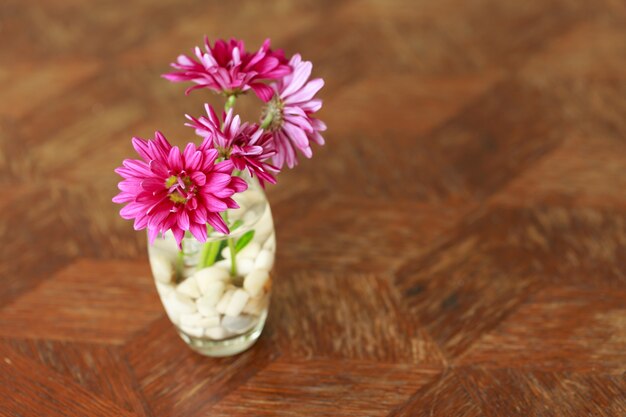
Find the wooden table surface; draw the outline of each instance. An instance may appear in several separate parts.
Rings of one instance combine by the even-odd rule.
[[[297,1],[46,1],[2,0],[0,7],[0,239],[0,416],[255,416],[259,415],[340,416],[625,416],[626,407],[626,4],[620,0],[447,0]],[[255,49],[266,36],[289,54],[299,52],[314,63],[314,75],[325,78],[323,119],[328,123],[327,144],[268,190],[278,235],[277,271],[270,317],[260,341],[249,351],[231,358],[210,359],[191,352],[175,332],[160,304],[148,267],[144,236],[118,217],[118,207],[111,203],[118,179],[112,170],[131,153],[130,136],[150,136],[156,128],[183,142],[193,137],[183,123],[183,113],[198,113],[209,94],[182,95],[184,88],[159,78],[177,54],[189,51],[206,33],[210,38],[239,36]],[[243,100],[243,113],[255,110]]]

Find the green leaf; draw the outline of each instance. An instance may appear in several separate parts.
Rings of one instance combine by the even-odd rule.
[[[235,254],[238,253],[246,247],[250,242],[253,239],[255,232],[254,230],[250,230],[241,236],[236,243],[235,248]]]
[[[230,226],[230,232],[234,231],[236,229],[242,225],[244,223],[243,220],[240,219],[236,221]]]

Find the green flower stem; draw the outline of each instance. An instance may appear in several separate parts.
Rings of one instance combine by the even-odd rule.
[[[207,264],[208,262],[209,255],[211,251],[212,245],[213,242],[205,242],[202,247],[201,253],[200,255],[197,269],[202,269],[208,266]]]
[[[180,282],[183,280],[184,266],[184,249],[182,249],[178,251],[177,256],[175,267],[175,282]]]
[[[211,266],[215,263],[219,256],[223,241],[214,241],[212,242],[206,242],[203,246],[200,255],[198,265],[198,269],[202,269]],[[235,276],[237,275],[236,254],[235,242],[233,238],[228,237],[227,242],[231,255],[231,275]],[[234,106],[238,96],[235,94],[228,95],[223,109],[227,112]],[[223,218],[228,226],[228,213],[224,211]],[[241,172],[235,169],[232,174],[234,176],[240,176]],[[207,234],[210,234],[212,230],[211,226],[207,225]],[[231,228],[231,231],[239,226],[235,223]],[[182,260],[182,250],[181,252],[181,262]],[[223,159],[219,158],[218,161]]]
[[[231,256],[231,271],[230,269],[231,276],[235,277],[237,274],[236,256],[235,245],[234,239],[228,236],[227,241]],[[225,111],[228,112],[234,105],[238,96],[234,94],[228,96],[227,100],[224,107]],[[229,212],[225,211],[223,217],[228,226],[228,213]],[[233,173],[235,175],[237,174]]]
[[[235,242],[233,238],[228,236],[227,241],[231,257],[231,270],[230,272],[233,277],[237,276],[236,252],[235,247]],[[228,213],[226,210],[223,214],[224,221],[225,221],[228,226],[229,221],[228,220]]]
[[[217,259],[218,255],[221,248],[221,241],[209,241],[204,244],[199,258],[198,269],[202,269],[213,265]],[[213,229],[210,225],[207,225],[207,235],[210,235]]]
[[[227,113],[234,105],[236,101],[237,97],[235,94],[231,94],[233,95],[229,95],[226,101],[224,108]]]
[[[229,237],[227,240],[231,256],[231,274],[233,277],[237,276],[236,254],[234,239]]]
[[[270,125],[272,121],[273,117],[273,113],[270,111],[269,111],[263,120],[260,127],[264,130],[266,130]]]

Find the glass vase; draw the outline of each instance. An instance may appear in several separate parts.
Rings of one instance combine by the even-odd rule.
[[[188,234],[182,241],[182,251],[178,249],[171,231],[157,238],[152,245],[148,244],[149,258],[158,293],[169,318],[173,323],[182,339],[195,351],[208,356],[229,356],[242,352],[254,344],[261,334],[268,313],[276,245],[275,234],[270,206],[263,190],[255,179],[245,177],[250,188],[233,196],[241,208],[228,210],[223,217],[229,226],[231,233],[226,235],[210,230],[208,242],[200,242]]]

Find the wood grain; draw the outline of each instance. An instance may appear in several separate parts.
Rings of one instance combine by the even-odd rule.
[[[2,339],[0,343],[7,347],[11,348],[36,363],[41,364],[79,385],[83,388],[115,404],[121,408],[134,413],[139,416],[150,415],[145,402],[136,388],[136,382],[129,366],[122,352],[112,347],[95,344],[61,341],[22,339]]]
[[[489,371],[469,368],[460,370],[468,381],[466,384],[474,395],[479,397],[482,408],[487,416],[502,415],[517,417],[532,415],[554,417],[561,416],[568,417],[605,415],[612,416],[620,416],[626,414],[626,382],[623,376],[615,376],[592,373],[549,372],[538,369],[529,370],[515,369],[501,369]],[[516,400],[511,402],[511,396]]]
[[[2,402],[2,412],[6,415],[44,415],[53,417],[70,415],[111,416],[130,417],[135,415],[83,388],[64,377],[3,346],[0,350],[1,361],[0,362],[0,398]]]
[[[135,333],[163,314],[161,305],[150,282],[149,269],[145,264],[125,262],[98,262],[83,260],[71,265],[46,281],[33,290],[16,299],[0,310],[0,335],[11,337],[39,338],[51,340],[63,340],[86,341],[113,344],[122,344]]]
[[[447,416],[470,417],[481,417],[484,415],[476,400],[472,396],[470,392],[464,387],[463,382],[452,370],[447,370],[441,377],[426,385],[422,388],[412,395],[411,399],[397,408],[392,410],[389,416]]]
[[[410,364],[392,364],[351,361],[334,361],[320,360],[290,361],[279,359],[260,372],[246,383],[234,390],[215,407],[211,409],[211,415],[227,416],[232,414],[243,415],[253,412],[258,416],[275,415],[308,415],[315,414],[341,416],[351,416],[365,413],[369,415],[386,415],[388,410],[427,382],[437,377],[439,371],[425,368],[416,371]]]
[[[0,186],[0,416],[113,416],[180,417],[213,415],[543,417],[626,416],[626,35],[626,6],[619,0],[437,0],[386,0],[218,1],[214,0],[56,1],[3,0],[0,6]],[[158,128],[179,145],[192,137],[182,114],[197,114],[206,100],[217,104],[217,96],[198,92],[185,96],[182,87],[160,79],[171,60],[200,42],[205,33],[209,38],[239,36],[253,49],[267,37],[289,54],[299,52],[314,63],[314,76],[325,78],[323,118],[328,125],[327,144],[267,189],[277,228],[278,249],[273,301],[266,329],[255,347],[235,358],[207,359],[188,349],[165,316],[149,272],[143,233],[134,232],[111,202],[118,179],[112,170],[132,153],[131,136],[150,136]],[[258,106],[245,96],[236,104],[245,116],[254,116]]]

